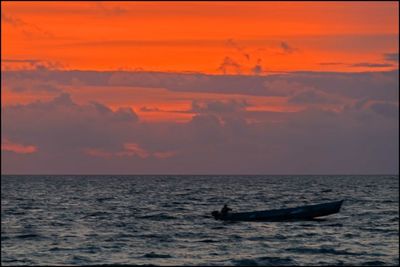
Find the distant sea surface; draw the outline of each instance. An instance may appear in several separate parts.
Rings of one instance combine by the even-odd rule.
[[[365,265],[399,265],[399,176],[83,176],[1,176],[1,265],[101,265],[115,264],[146,265]],[[214,220],[210,215],[211,211],[220,209],[225,202],[235,211],[252,211],[321,203],[345,199],[340,213],[328,216],[323,220],[295,222],[247,222],[229,223]]]

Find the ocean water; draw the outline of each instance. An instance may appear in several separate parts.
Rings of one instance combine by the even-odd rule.
[[[360,265],[399,265],[399,176],[83,176],[3,176],[1,178],[1,265],[89,265],[100,264],[159,265]],[[295,222],[241,222],[233,223],[217,221],[210,216],[210,211],[219,210],[225,202],[235,211],[246,211],[270,209],[328,202],[345,199],[340,213],[328,216],[322,220]]]

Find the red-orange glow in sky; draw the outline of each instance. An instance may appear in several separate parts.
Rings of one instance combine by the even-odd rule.
[[[382,53],[396,50],[398,45],[398,2],[275,2],[12,2],[2,1],[2,58],[10,61],[1,63],[9,68],[21,67],[23,60],[37,60],[49,62],[63,69],[117,70],[138,70],[178,72],[191,71],[210,73],[251,74],[257,63],[261,68],[259,73],[267,73],[275,71],[313,70],[336,71],[358,71],[371,70],[372,64],[383,64]],[[241,68],[232,67],[220,68],[227,57]],[[381,70],[392,68],[377,65]]]

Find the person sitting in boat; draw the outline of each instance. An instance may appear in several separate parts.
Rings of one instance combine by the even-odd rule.
[[[232,210],[232,209],[227,206],[227,204],[225,204],[221,210],[221,212],[220,212],[222,217],[226,216],[228,212]]]

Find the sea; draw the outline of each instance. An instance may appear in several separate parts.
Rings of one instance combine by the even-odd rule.
[[[399,265],[399,175],[350,176],[344,175],[328,176],[320,175],[308,176],[230,175],[206,175],[202,176],[182,175],[135,175],[131,176],[115,175],[58,175],[54,176],[38,175],[1,175],[1,265],[115,265],[240,266],[263,266],[306,265],[310,266],[347,265]],[[344,199],[340,213],[330,215],[318,220],[290,222],[226,222],[214,220],[210,214],[213,210],[220,210],[225,203],[235,211],[254,211],[323,203]]]

